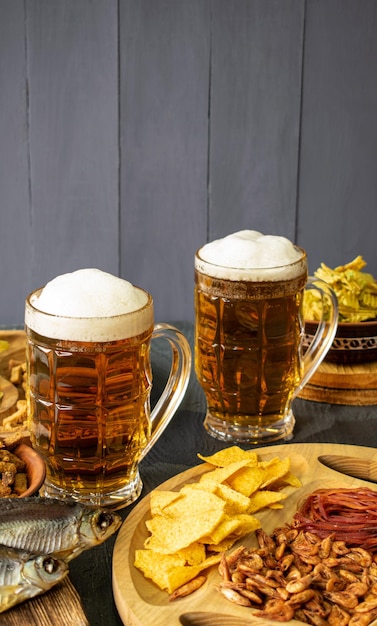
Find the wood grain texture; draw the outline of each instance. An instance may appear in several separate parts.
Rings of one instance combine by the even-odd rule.
[[[25,18],[23,0],[5,0],[0,3],[0,134],[1,141],[0,158],[0,324],[12,324],[23,319],[24,295],[28,290],[31,278],[30,267],[24,260],[30,258],[32,245],[32,235],[30,229],[29,197],[28,152],[26,59],[25,52],[25,34],[24,30]]]
[[[127,626],[153,626],[178,625],[180,614],[195,611],[211,611],[238,616],[245,617],[245,608],[229,602],[218,593],[214,587],[220,579],[215,567],[209,572],[207,582],[198,591],[178,601],[169,603],[168,594],[160,590],[139,571],[133,565],[135,549],[142,548],[148,533],[144,523],[150,517],[149,495],[139,503],[126,520],[119,532],[115,544],[113,560],[113,585],[115,601],[120,615]],[[265,460],[278,456],[282,458],[290,456],[292,470],[303,481],[300,489],[288,488],[283,510],[265,510],[255,514],[261,522],[264,530],[269,533],[286,521],[290,522],[300,499],[318,488],[368,486],[370,483],[344,475],[321,464],[318,460],[318,456],[330,453],[377,460],[377,453],[375,449],[355,446],[324,444],[290,444],[257,449],[258,458]],[[194,481],[210,466],[202,464],[175,477],[161,485],[161,489],[178,489],[186,482]],[[257,620],[249,613],[250,624],[277,624],[269,620]],[[242,544],[249,546],[256,545],[254,534],[242,539]],[[291,624],[300,623],[291,619]]]
[[[282,3],[277,0],[222,0],[214,4],[212,57],[209,174],[211,185],[209,213],[209,238],[213,239],[243,228],[250,228],[267,233],[285,235],[294,241],[296,219],[297,187],[303,35],[304,29],[304,4],[292,1]]]
[[[374,240],[377,227],[377,178],[375,170],[377,151],[376,14],[374,0],[305,0],[192,0],[180,3],[175,0],[67,0],[63,2],[4,0],[0,3],[0,138],[0,326],[22,325],[25,295],[59,273],[94,265],[146,287],[154,295],[157,320],[193,320],[193,260],[195,249],[210,239],[247,227],[288,236],[307,249],[311,272],[323,261],[335,266],[363,253],[371,273],[377,274]]]
[[[32,266],[33,280],[29,290],[39,287],[58,274],[80,268],[94,266],[117,274],[119,266],[118,231],[119,198],[118,191],[118,147],[117,4],[115,0],[110,0],[105,3],[100,0],[68,0],[56,3],[43,0],[32,0],[26,3],[27,70],[29,89],[30,193],[30,228],[33,244],[31,254],[27,261]]]
[[[0,620],[2,626],[48,626],[60,624],[66,626],[90,626],[77,593],[68,576],[63,581],[46,593],[23,603],[2,614]]]
[[[307,400],[344,405],[351,405],[360,406],[377,404],[377,362],[346,365],[331,363],[324,361],[309,380],[298,396]]]
[[[377,82],[372,78],[377,62],[377,41],[375,36],[377,25],[376,3],[372,0],[366,0],[361,4],[355,0],[317,1],[307,3],[304,55],[300,171],[300,183],[298,225],[298,243],[307,249],[311,272],[322,262],[335,267],[362,253],[368,264],[367,270],[377,275],[377,260],[374,235],[377,231],[377,212],[375,208],[377,195],[376,156],[377,136],[376,112],[377,102]]]
[[[210,3],[197,0],[182,3],[175,0],[138,0],[127,0],[120,5],[120,85],[121,91],[120,128],[121,156],[121,222],[120,226],[122,275],[149,290],[155,301],[156,320],[161,321],[170,313],[170,319],[187,319],[193,317],[193,260],[195,249],[207,240],[207,177],[210,40]]]

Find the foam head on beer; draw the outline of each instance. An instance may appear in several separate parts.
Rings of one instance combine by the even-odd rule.
[[[201,248],[196,258],[196,269],[214,277],[232,280],[274,280],[273,276],[276,276],[275,280],[282,280],[282,274],[288,279],[302,273],[303,266],[299,263],[299,267],[292,267],[298,262],[303,258],[303,251],[298,248],[285,237],[272,235],[265,235],[255,230],[242,230],[206,244]]]
[[[87,268],[58,276],[47,283],[41,291],[33,294],[31,301],[34,311],[26,310],[25,323],[31,328],[40,334],[56,338],[89,341],[109,341],[139,334],[151,325],[153,316],[153,306],[146,307],[149,298],[147,293],[127,281],[95,268]],[[127,319],[127,327],[125,327],[125,320],[121,318],[125,314],[130,314]],[[38,315],[39,311],[49,315]]]

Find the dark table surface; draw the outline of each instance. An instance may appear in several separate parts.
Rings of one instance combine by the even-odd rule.
[[[190,382],[184,399],[177,413],[161,437],[140,465],[140,471],[144,486],[141,498],[160,484],[171,477],[198,464],[197,452],[208,455],[228,446],[229,443],[218,441],[207,434],[203,427],[206,406],[204,396],[196,380],[193,369]],[[377,405],[357,406],[334,405],[303,400],[298,398],[294,402],[294,412],[296,419],[294,436],[290,443],[337,443],[377,447]],[[83,553],[70,563],[70,578],[81,598],[90,626],[123,626],[113,598],[112,585],[112,555],[116,537],[112,537],[104,544]],[[159,393],[164,384],[164,377],[170,366],[168,354],[163,345],[159,345],[156,340],[152,353],[154,384],[152,395],[152,403]],[[193,327],[191,323],[173,322],[174,325],[182,330],[192,346],[193,342]],[[118,512],[124,520],[137,503]],[[257,448],[257,446],[241,444],[243,448]]]

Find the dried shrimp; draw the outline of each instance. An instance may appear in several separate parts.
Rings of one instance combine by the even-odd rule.
[[[335,533],[322,537],[310,531],[287,525],[276,529],[269,537],[262,529],[256,531],[259,547],[250,549],[242,546],[223,558],[219,566],[222,581],[218,590],[230,601],[250,608],[256,617],[285,622],[294,619],[316,626],[366,626],[377,618],[377,555],[363,548],[348,546],[346,542],[336,539]]]

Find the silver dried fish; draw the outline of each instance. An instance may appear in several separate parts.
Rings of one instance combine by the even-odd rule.
[[[121,524],[121,517],[113,512],[100,509],[94,509],[73,501],[44,498],[28,497],[30,498],[0,498],[0,540],[1,544],[26,551],[30,553],[42,555],[49,555],[69,561],[85,550],[102,543],[117,531]]]
[[[68,573],[68,566],[64,561],[56,559],[50,556],[40,555],[32,555],[22,550],[0,546],[0,613],[4,612],[15,605],[42,593],[50,589],[64,578]]]

